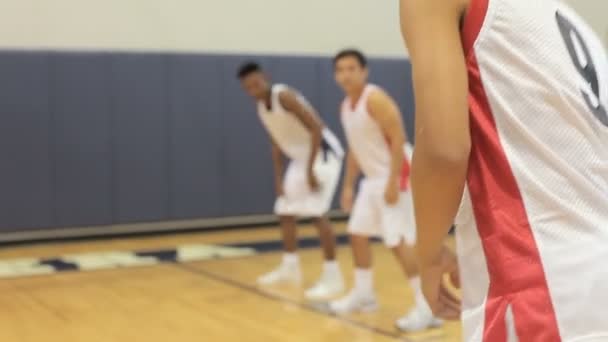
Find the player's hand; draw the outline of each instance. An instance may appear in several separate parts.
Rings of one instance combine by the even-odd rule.
[[[392,179],[387,183],[384,195],[385,204],[386,203],[389,205],[394,205],[398,202],[400,193],[400,189],[399,182],[400,181]]]
[[[456,320],[460,318],[461,308],[461,301],[450,289],[444,276],[449,273],[452,285],[459,288],[459,280],[457,260],[453,252],[444,246],[439,257],[432,263],[425,265],[421,262],[420,269],[420,274],[424,296],[436,317],[442,318],[448,320]]]
[[[352,209],[353,205],[354,197],[354,192],[352,187],[346,186],[345,188],[344,186],[341,196],[341,209],[346,213],[350,213]]]
[[[320,185],[318,180],[316,176],[313,171],[309,171],[308,174],[308,184],[310,188],[313,192],[318,192],[320,189]]]

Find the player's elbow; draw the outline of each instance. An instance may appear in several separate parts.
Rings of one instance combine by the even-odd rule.
[[[428,162],[436,165],[440,165],[463,166],[468,164],[471,148],[470,140],[458,142],[430,142],[417,144],[416,148],[416,152],[424,155]]]
[[[308,128],[310,133],[314,140],[315,137],[316,138],[321,137],[323,129],[323,126],[319,123],[313,122],[315,123],[311,123]]]
[[[322,131],[319,129],[314,129],[312,130],[311,131],[311,137],[312,143],[316,145],[321,143],[322,139]]]

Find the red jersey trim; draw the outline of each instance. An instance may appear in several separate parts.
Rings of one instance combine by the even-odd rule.
[[[402,191],[408,191],[409,189],[410,180],[411,166],[406,153],[404,151],[404,158],[401,171],[399,182],[399,189]],[[389,137],[385,136],[385,140],[387,145],[387,147],[390,151],[392,144],[390,140]]]
[[[461,31],[462,43],[465,56],[468,56],[472,51],[474,45],[480,33],[484,23],[489,4],[489,0],[471,0],[465,16]]]
[[[483,342],[506,342],[508,338],[507,334],[506,313],[509,306],[512,310],[517,336],[521,342],[552,341],[561,341],[558,325],[541,258],[528,217],[522,195],[501,142],[488,98],[483,86],[481,74],[476,54],[473,47],[481,29],[488,9],[488,0],[472,0],[470,5],[462,32],[463,47],[466,54],[469,88],[470,125],[472,146],[468,175],[468,185],[478,230],[486,258],[490,281],[486,303]]]
[[[472,146],[468,177],[468,184],[476,220],[485,255],[490,276],[490,284],[485,311],[484,342],[507,342],[507,335],[505,316],[508,305],[511,305],[518,337],[521,342],[552,341],[561,342],[556,318],[541,258],[527,214],[521,193],[505,152],[502,147],[492,112],[482,83],[475,53],[468,57],[469,87],[469,103],[471,119],[471,132]]]
[[[407,156],[405,156],[405,159],[403,163],[400,180],[400,190],[403,191],[408,191],[409,189],[410,179],[410,175],[411,169],[409,161],[407,160]]]

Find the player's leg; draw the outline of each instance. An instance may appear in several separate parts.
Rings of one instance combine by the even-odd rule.
[[[289,283],[299,284],[302,278],[299,257],[297,253],[297,248],[298,244],[297,237],[297,230],[296,214],[294,211],[294,198],[297,193],[294,189],[298,182],[301,182],[299,174],[299,168],[295,163],[291,162],[286,172],[284,182],[284,188],[285,194],[276,200],[274,210],[279,219],[284,252],[280,265],[272,271],[258,278],[258,283],[262,285],[269,285],[288,282]]]
[[[321,276],[314,286],[307,290],[305,294],[308,299],[313,300],[324,299],[332,297],[341,293],[344,288],[344,284],[342,274],[338,263],[336,259],[336,241],[334,231],[330,221],[327,216],[322,216],[313,219],[313,224],[317,227],[319,234],[324,260]]]
[[[341,314],[345,314],[353,312],[369,312],[374,311],[378,308],[373,282],[372,261],[371,250],[368,236],[351,234],[350,237],[355,266],[354,285],[351,291],[344,297],[330,303],[330,307],[331,311]]]
[[[333,152],[321,152],[316,161],[314,167],[314,171],[320,183],[320,191],[311,193],[308,199],[308,207],[309,213],[313,218],[313,223],[318,230],[322,249],[325,260],[329,262],[335,261],[336,247],[335,235],[330,221],[327,214],[331,207],[332,202],[335,195],[340,176],[342,165],[342,158],[337,157]]]
[[[397,320],[396,324],[399,329],[406,331],[417,331],[440,326],[442,322],[434,317],[430,308],[427,303],[422,291],[420,278],[418,276],[418,270],[414,246],[416,238],[415,231],[415,224],[411,194],[405,192],[400,195],[399,203],[391,207],[385,205],[382,210],[382,223],[384,239],[385,243],[392,251],[403,272],[414,292],[414,308],[405,316]]]
[[[377,205],[374,202],[372,194],[366,181],[363,181],[352,211],[348,229],[355,267],[354,284],[353,289],[344,297],[330,303],[330,309],[337,313],[346,313],[358,311],[367,312],[377,309],[377,303],[373,284],[372,261],[372,254],[369,240],[369,236],[377,235],[378,230],[373,228],[379,226]]]
[[[405,274],[409,277],[414,277],[418,275],[418,266],[416,260],[416,253],[415,248],[407,244],[402,240],[396,247],[390,248],[397,261]]]
[[[336,258],[336,243],[334,231],[331,224],[330,219],[326,216],[319,217],[313,218],[313,225],[317,228],[320,240],[323,256],[325,261],[335,262]]]
[[[340,176],[342,159],[338,157],[332,152],[321,152],[314,165],[314,170],[320,184],[320,189],[316,192],[309,191],[307,197],[303,199],[302,203],[303,207],[301,211],[303,215],[313,217],[313,223],[316,227],[318,231],[324,258],[323,269],[319,279],[305,294],[308,299],[313,300],[325,299],[340,294],[343,290],[344,285],[341,271],[338,263],[336,259],[336,244],[335,235],[330,221],[326,214],[330,210]]]
[[[351,240],[351,244],[354,262],[355,264],[355,272],[354,287],[355,291],[368,297],[375,297],[374,292],[372,268],[372,255],[371,248],[368,236],[354,234],[350,236]]]
[[[297,253],[298,244],[296,216],[280,216],[280,223],[282,235],[284,253],[283,256],[282,264],[286,269],[291,279],[299,282],[301,277],[300,272],[300,268],[299,257]]]
[[[281,263],[276,269],[258,278],[258,283],[262,285],[270,285],[278,283],[290,283],[299,284],[302,278],[299,257],[297,253],[297,246],[296,217],[292,216],[279,216],[280,222],[284,253],[283,254]]]
[[[398,246],[391,248],[406,277],[407,277],[410,285],[414,293],[414,308],[407,315],[397,320],[396,324],[398,328],[404,331],[417,331],[440,326],[442,321],[434,318],[430,308],[427,303],[422,291],[420,278],[418,276],[418,269],[415,257],[415,248],[406,244],[404,241],[401,241]]]
[[[297,242],[296,220],[295,216],[282,215],[284,216],[279,216],[279,220],[281,229],[281,235],[283,243],[283,249],[286,254],[293,254],[297,253],[298,241]]]

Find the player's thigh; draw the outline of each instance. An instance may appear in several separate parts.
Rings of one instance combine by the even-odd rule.
[[[299,204],[305,195],[305,183],[306,181],[304,177],[305,168],[299,163],[292,161],[291,160],[286,169],[283,180],[283,188],[284,194],[276,199],[274,207],[274,214],[281,216],[299,216]]]
[[[316,195],[320,201],[330,206],[337,189],[340,177],[342,165],[342,159],[331,154],[324,158],[319,158],[315,164],[315,173],[320,184],[320,190]]]
[[[285,197],[290,198],[301,198],[309,193],[309,188],[306,175],[306,164],[302,162],[295,161],[291,161],[285,172],[283,183],[283,188]]]
[[[413,203],[411,192],[401,192],[397,203],[393,205],[389,205],[384,202],[381,209],[381,228],[385,243],[389,247],[394,247],[398,245],[403,238],[407,244],[411,246],[415,245],[416,239],[416,230]]]
[[[378,205],[377,197],[372,186],[364,180],[363,180],[360,185],[353,207],[350,217],[348,227],[348,231],[350,234],[367,236],[379,236],[381,232],[380,229],[380,209]]]
[[[304,176],[300,178],[289,193],[291,195],[288,198],[292,212],[302,217],[320,217],[326,214],[330,210],[340,174],[341,161],[333,158],[318,158],[314,166],[314,171],[319,183],[319,190],[313,191],[310,187],[307,176],[307,170],[301,171]]]

